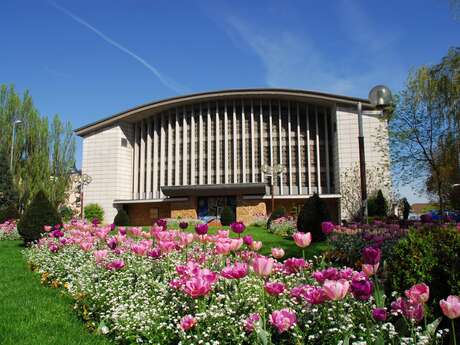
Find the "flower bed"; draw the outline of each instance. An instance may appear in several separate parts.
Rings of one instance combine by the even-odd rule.
[[[16,222],[15,220],[8,220],[1,224],[0,225],[0,240],[17,240],[21,239],[21,238],[18,232]]]
[[[292,217],[281,217],[275,219],[270,222],[270,225],[268,229],[269,232],[283,237],[289,237],[293,235],[296,230],[296,219]]]
[[[121,343],[180,344],[202,343],[206,344],[335,344],[339,343],[360,344],[412,344],[423,340],[425,344],[438,342],[442,332],[435,333],[432,326],[425,329],[420,326],[424,315],[424,304],[428,295],[426,288],[416,288],[405,297],[396,300],[390,311],[376,279],[368,277],[374,273],[325,267],[323,263],[308,262],[301,258],[290,258],[283,261],[257,254],[261,245],[247,236],[240,238],[230,239],[228,230],[221,230],[215,235],[207,235],[207,224],[196,225],[196,234],[166,229],[165,225],[152,227],[149,232],[143,232],[141,228],[119,228],[117,234],[110,228],[76,223],[64,225],[63,229],[47,229],[49,234],[25,252],[32,267],[42,275],[42,281],[56,287],[64,287],[76,302],[76,308],[90,327],[102,333],[110,335]],[[294,236],[301,246],[309,245],[309,235]],[[231,229],[244,236],[244,225],[236,224]],[[380,259],[379,253],[368,253],[367,258],[375,261]],[[400,329],[395,326],[398,320],[404,320],[407,326]],[[279,258],[283,253],[276,249],[273,254]]]
[[[407,235],[407,229],[402,229],[396,224],[386,224],[382,222],[375,222],[371,225],[356,225],[348,227],[335,227],[333,231],[327,238],[331,248],[330,255],[331,259],[345,265],[356,267],[360,267],[362,251],[364,248],[369,246],[381,248],[384,260],[390,256],[392,248],[399,240]]]

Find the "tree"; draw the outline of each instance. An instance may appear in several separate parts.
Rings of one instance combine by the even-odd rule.
[[[340,190],[341,196],[341,209],[346,218],[350,220],[357,219],[360,217],[361,202],[360,177],[359,165],[357,163],[351,167],[343,169],[341,176]],[[380,190],[384,191],[385,197],[392,203],[393,197],[391,190],[391,179],[388,173],[388,170],[385,165],[380,166],[366,166],[366,173],[367,189],[370,196]]]
[[[56,114],[50,125],[46,116],[41,116],[33,104],[32,98],[26,90],[21,99],[12,86],[1,85],[0,90],[0,149],[7,153],[7,159],[9,163],[13,124],[16,118],[23,122],[16,126],[16,138],[14,144],[14,151],[12,175],[14,184],[18,192],[19,202],[22,208],[26,208],[35,194],[40,190],[48,191],[51,202],[58,207],[66,200],[67,191],[70,186],[70,170],[75,161],[75,138],[70,123],[63,123]]]
[[[443,58],[440,64],[432,66],[423,66],[414,72],[410,73],[405,88],[398,97],[395,110],[390,118],[390,138],[392,153],[392,159],[396,174],[400,177],[402,183],[415,183],[421,191],[426,191],[426,182],[430,178],[442,214],[444,213],[445,203],[445,197],[443,191],[443,162],[438,158],[441,147],[447,136],[452,135],[458,144],[460,116],[459,112],[460,104],[460,49],[456,48],[450,50],[447,56]]]
[[[227,206],[223,208],[223,209],[220,216],[220,221],[223,226],[227,226],[234,222],[236,219],[235,214],[232,208],[228,206]]]
[[[117,214],[114,219],[114,224],[118,226],[126,226],[130,224],[130,221],[128,213],[123,209],[119,209],[121,210],[118,210]]]
[[[314,241],[320,241],[325,240],[326,237],[321,228],[321,224],[322,222],[331,220],[327,207],[323,200],[319,196],[316,192],[315,194],[306,200],[297,220],[297,227],[298,231],[303,232],[311,232]]]
[[[0,149],[0,209],[5,209],[13,205],[17,207],[19,199],[18,193],[15,187],[11,173],[9,163],[9,161],[1,148]]]
[[[400,202],[400,206],[402,210],[403,218],[405,220],[407,220],[408,219],[411,208],[411,206],[408,201],[407,198],[402,198]]]
[[[25,243],[33,242],[39,240],[44,230],[44,226],[47,225],[53,226],[61,223],[61,218],[60,218],[56,208],[49,200],[47,196],[43,191],[39,191],[35,196],[23,214],[17,226],[19,232]]]

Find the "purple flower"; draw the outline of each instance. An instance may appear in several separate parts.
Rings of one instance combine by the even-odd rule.
[[[244,244],[248,245],[246,246],[251,246],[254,241],[252,237],[253,236],[246,235],[248,236],[244,236],[243,239]]]
[[[51,237],[58,238],[62,237],[64,236],[64,232],[59,229],[58,229],[51,231]]]
[[[198,235],[203,235],[207,234],[208,230],[208,225],[206,224],[198,224],[195,226],[195,230]]]
[[[98,226],[96,225],[100,224],[100,222],[97,218],[93,218],[92,222],[93,226]]]
[[[161,256],[161,252],[159,248],[154,248],[150,250],[148,250],[147,255],[150,257],[155,259],[160,257]]]
[[[164,219],[159,219],[155,221],[156,225],[165,229],[167,226],[167,221]]]
[[[117,259],[107,264],[106,267],[109,270],[117,270],[122,269],[125,265],[124,261],[120,259]]]
[[[189,224],[187,223],[188,222],[182,221],[179,223],[179,227],[184,230],[185,229],[187,229]]]
[[[367,279],[353,279],[351,283],[351,290],[354,297],[359,300],[363,301],[367,301],[370,297],[372,293],[373,287],[373,286],[372,282]]]
[[[111,250],[112,248],[112,250],[116,248],[117,244],[117,239],[114,237],[112,237],[107,240],[107,245]]]
[[[113,230],[114,230],[116,226],[114,226],[116,225],[112,223],[111,225],[110,223],[110,229]]]
[[[365,264],[369,264],[374,265],[380,262],[381,256],[381,251],[379,248],[369,247],[365,247],[362,252],[363,257],[363,261]]]
[[[230,226],[233,232],[240,234],[245,230],[245,226],[243,222],[235,222],[230,225]]]
[[[385,321],[387,318],[387,312],[385,308],[374,308],[372,312],[372,316],[375,320],[380,321]]]
[[[246,331],[246,332],[250,333],[254,331],[255,325],[260,319],[260,315],[256,313],[254,313],[250,315],[249,316],[244,322],[244,327]]]
[[[328,221],[326,222],[322,222],[321,224],[321,228],[324,234],[328,235],[333,232],[333,231],[335,227],[333,223]]]

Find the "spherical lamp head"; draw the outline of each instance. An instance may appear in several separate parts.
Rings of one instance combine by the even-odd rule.
[[[392,102],[392,95],[390,90],[387,86],[381,85],[377,85],[370,90],[368,98],[372,105],[376,107],[380,107],[383,108],[391,104]]]

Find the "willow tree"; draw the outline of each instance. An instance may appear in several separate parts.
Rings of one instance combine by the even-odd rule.
[[[460,99],[459,94],[460,86],[459,69],[459,49],[455,48],[450,50],[448,54],[438,65],[424,66],[409,74],[405,89],[400,93],[398,102],[389,123],[389,130],[393,164],[396,172],[403,183],[416,184],[420,190],[426,192],[428,179],[437,200],[442,214],[445,206],[445,194],[443,190],[443,168],[445,164],[444,160],[439,158],[439,152],[443,150],[442,145],[450,135],[458,136],[458,131]]]
[[[4,152],[8,152],[8,162],[11,157],[12,134],[14,119],[22,122],[16,125],[16,135],[13,152],[13,165],[11,171],[16,188],[19,194],[19,202],[22,207],[27,206],[36,193],[40,190],[47,190],[50,199],[57,207],[66,200],[66,194],[70,184],[70,170],[75,161],[75,140],[70,123],[63,123],[57,115],[50,124],[46,116],[41,116],[33,103],[32,98],[27,91],[20,97],[11,86],[2,85],[0,89],[0,147]]]

